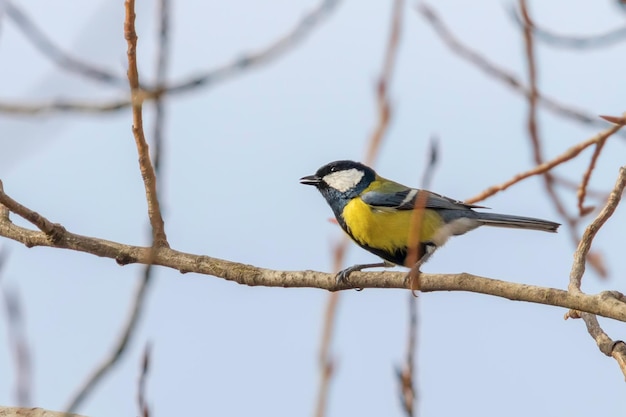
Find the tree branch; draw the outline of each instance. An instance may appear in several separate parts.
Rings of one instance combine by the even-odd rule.
[[[620,172],[614,188],[610,194],[605,206],[597,217],[586,229],[580,241],[577,249],[574,255],[574,260],[569,280],[568,290],[574,292],[580,292],[581,283],[582,277],[585,271],[585,267],[588,255],[591,248],[592,241],[599,230],[614,212],[622,197],[623,192],[626,187],[626,166],[620,169]]]
[[[31,230],[15,225],[9,221],[0,219],[0,235],[24,244],[28,247],[43,246],[68,249],[114,259],[121,265],[134,263],[158,265],[178,270],[183,273],[192,272],[209,275],[250,286],[285,287],[306,287],[335,291],[353,288],[406,288],[406,272],[356,272],[350,275],[350,283],[336,284],[335,274],[312,271],[283,271],[266,269],[207,256],[185,253],[166,247],[155,248],[134,246],[71,233],[64,228],[55,241],[43,232]],[[459,274],[422,274],[420,278],[420,288],[421,292],[444,291],[462,291],[480,293],[509,299],[556,306],[590,313],[626,322],[626,303],[621,302],[610,293],[591,295],[572,293],[562,290],[508,282],[461,273]],[[12,200],[2,191],[0,182],[0,202],[13,211],[11,205]]]
[[[136,51],[137,45],[137,35],[135,29],[135,4],[134,0],[125,0],[126,17],[124,25],[124,35],[128,45],[127,53],[128,59],[128,78],[133,100],[132,110],[133,118],[133,126],[132,128],[138,152],[140,169],[145,188],[145,192],[148,206],[148,213],[153,233],[153,244],[156,246],[168,246],[166,235],[164,229],[164,224],[157,195],[156,177],[150,157],[149,148],[144,134],[142,112],[142,101],[135,98],[141,93],[139,82]]]
[[[589,333],[595,340],[601,352],[608,356],[613,357],[617,362],[624,376],[626,377],[626,343],[620,340],[614,341],[602,330],[596,317],[597,316],[587,313],[582,313],[581,316],[585,323]]]
[[[84,417],[86,416],[75,414],[68,414],[64,412],[60,412],[39,408],[33,408],[11,407],[0,406],[0,417]]]

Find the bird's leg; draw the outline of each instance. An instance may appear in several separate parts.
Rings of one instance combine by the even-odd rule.
[[[348,277],[352,272],[361,271],[365,269],[380,267],[390,268],[396,265],[387,261],[382,261],[384,262],[365,264],[359,264],[351,266],[340,271],[336,276],[336,281],[337,285],[348,284]]]
[[[424,247],[424,254],[411,268],[404,281],[404,286],[406,287],[410,285],[411,290],[419,290],[419,285],[415,287],[412,285],[415,279],[419,278],[420,273],[421,273],[420,269],[423,264],[428,261],[437,248],[433,243],[429,242],[425,242]]]

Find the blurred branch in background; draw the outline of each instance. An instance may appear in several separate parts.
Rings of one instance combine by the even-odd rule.
[[[256,52],[250,52],[242,54],[236,59],[219,67],[209,70],[202,74],[170,85],[166,92],[177,93],[195,89],[199,86],[209,87],[247,71],[272,62],[278,59],[298,45],[327,19],[342,0],[322,0],[315,7],[305,14],[293,28],[272,43]]]
[[[412,292],[407,296],[409,297],[408,308],[409,319],[407,336],[408,335],[406,356],[404,366],[396,366],[396,375],[398,379],[400,391],[400,402],[406,416],[411,417],[417,415],[417,398],[418,400],[416,385],[416,367],[415,354],[417,346],[418,319],[417,312],[418,300],[417,296]]]
[[[513,74],[509,71],[493,63],[476,51],[460,41],[444,23],[433,9],[425,3],[420,3],[417,7],[417,11],[424,17],[444,43],[449,47],[451,51],[485,73],[488,77],[499,81],[527,98],[531,93],[529,89]],[[560,102],[537,91],[537,102],[548,111],[558,116],[575,121],[582,124],[602,128],[606,128],[607,124],[596,116]],[[622,132],[619,136],[626,137],[626,133]]]
[[[580,185],[579,183],[573,180],[557,174],[553,172],[553,177],[555,182],[561,186],[567,189],[578,192]],[[598,200],[605,200],[608,196],[609,192],[596,189],[592,189],[587,186],[586,192],[586,196]]]
[[[365,165],[373,166],[388,127],[391,115],[391,108],[388,95],[389,86],[393,75],[402,26],[402,18],[404,6],[404,0],[395,0],[392,9],[389,35],[384,56],[383,66],[376,85],[377,122],[366,146]],[[315,411],[315,417],[325,417],[331,379],[336,366],[330,352],[339,296],[338,292],[329,294],[325,311],[320,349],[319,363],[320,369],[320,380]],[[336,246],[333,252],[333,263],[334,271],[341,271],[349,243],[348,237],[343,236],[341,241]]]
[[[331,346],[337,315],[337,308],[339,300],[339,292],[333,292],[328,295],[325,311],[319,351],[319,370],[320,374],[316,406],[314,415],[317,417],[322,417],[326,415],[331,380],[336,367],[336,362],[331,353]],[[344,262],[347,246],[345,239],[338,243],[333,251],[333,271],[340,271]]]
[[[145,392],[146,390],[147,378],[150,367],[151,359],[151,347],[150,343],[147,343],[144,349],[144,352],[142,357],[140,375],[138,382],[138,394],[137,399],[138,403],[139,415],[141,417],[150,417],[150,412],[149,407],[146,400],[146,396]]]
[[[158,19],[158,27],[157,31],[158,41],[156,65],[156,90],[162,90],[165,86],[170,59],[170,34],[171,9],[169,0],[158,0],[158,10],[159,14]],[[162,161],[161,156],[165,154],[164,130],[165,116],[163,97],[158,95],[154,100],[155,114],[155,118],[153,128],[153,138],[154,150],[152,154],[152,158],[156,175],[158,176]],[[161,187],[162,181],[157,181],[159,195],[161,195]]]
[[[24,406],[29,406],[32,402],[32,376],[33,374],[32,369],[31,350],[26,335],[26,325],[24,319],[24,312],[20,298],[17,290],[11,290],[3,279],[3,269],[8,257],[6,250],[0,250],[0,289],[2,293],[2,298],[5,308],[5,315],[7,327],[7,335],[6,340],[14,359],[15,385],[15,400],[17,405]]]
[[[385,52],[383,66],[376,85],[376,100],[378,111],[378,120],[368,142],[364,163],[369,166],[375,165],[375,160],[380,151],[380,147],[383,139],[387,131],[391,117],[391,106],[389,96],[389,86],[392,80],[398,53],[398,48],[402,30],[402,14],[404,7],[404,0],[395,0],[393,4],[392,17],[389,36]]]
[[[232,61],[215,68],[208,70],[197,76],[182,77],[182,80],[173,82],[164,87],[157,81],[157,86],[151,88],[142,86],[137,95],[99,102],[79,101],[68,99],[50,100],[42,102],[30,103],[0,102],[0,112],[32,116],[44,113],[63,112],[98,113],[116,111],[129,107],[138,100],[143,101],[155,100],[161,96],[199,90],[200,87],[213,87],[220,83],[277,60],[292,50],[326,20],[341,0],[323,0],[311,10],[291,29],[273,42],[257,51],[244,53]]]
[[[626,26],[610,30],[604,33],[597,35],[581,36],[557,34],[546,28],[539,26],[534,20],[530,20],[530,27],[536,39],[554,47],[576,49],[580,50],[593,49],[612,46],[618,43],[626,41]],[[514,22],[522,28],[525,26],[525,19],[520,16],[520,11],[512,4],[506,9]]]
[[[529,86],[529,94],[527,95],[528,105],[527,127],[535,165],[539,166],[544,163],[543,146],[543,142],[540,136],[537,116],[538,110],[537,106],[539,94],[537,76],[537,68],[535,58],[533,34],[531,28],[531,20],[529,14],[526,0],[519,0],[519,7],[524,20],[524,29],[523,34],[526,58]],[[577,227],[577,219],[573,216],[569,214],[555,188],[555,184],[550,171],[547,170],[542,173],[546,193],[552,202],[555,208],[564,220],[569,229],[574,242],[578,242],[579,238]]]
[[[91,373],[80,387],[74,396],[70,400],[65,408],[68,414],[79,408],[102,380],[119,362],[125,353],[135,332],[145,306],[146,294],[149,286],[152,270],[151,263],[147,263],[144,268],[143,276],[138,285],[131,309],[130,313],[117,341],[116,341],[112,350],[105,358]]]
[[[415,285],[411,282],[411,292],[408,296],[408,320],[407,343],[406,357],[404,365],[396,367],[396,373],[399,383],[401,404],[407,417],[412,417],[416,415],[417,390],[416,385],[416,360],[415,360],[417,345],[418,321],[418,298],[414,291],[415,289],[419,289],[419,285]],[[431,138],[429,148],[427,154],[427,160],[422,173],[421,187],[426,190],[430,189],[435,170],[439,160],[439,142],[438,137],[433,135]],[[416,207],[420,207],[423,214],[424,200],[420,206],[419,199],[416,199]],[[420,230],[416,227],[416,221],[412,225],[412,230]],[[416,274],[421,273],[416,269]],[[413,269],[409,274],[413,275]],[[412,247],[411,243],[408,247]],[[415,278],[419,279],[419,275]]]
[[[26,37],[35,48],[52,62],[56,64],[60,69],[77,74],[89,79],[118,87],[127,87],[127,77],[113,73],[89,63],[83,61],[70,55],[55,44],[51,38],[42,31],[20,7],[10,0],[6,0],[6,15]]]
[[[4,19],[6,15],[6,10],[7,4],[9,0],[0,0],[0,38],[2,35],[3,26],[4,22]]]

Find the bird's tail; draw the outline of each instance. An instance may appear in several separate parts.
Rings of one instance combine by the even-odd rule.
[[[525,229],[551,232],[555,233],[560,225],[561,224],[545,220],[534,218],[518,216],[493,213],[489,213],[479,212],[477,219],[481,224],[481,225],[499,227]]]

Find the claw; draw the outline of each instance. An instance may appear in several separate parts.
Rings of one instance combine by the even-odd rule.
[[[342,285],[349,285],[348,277],[352,272],[361,271],[364,269],[380,267],[384,267],[386,268],[395,266],[396,265],[389,262],[385,261],[383,262],[368,264],[358,264],[344,269],[337,273],[336,278],[336,283],[338,286]]]
[[[336,278],[336,283],[337,285],[341,285],[343,284],[348,285],[349,281],[348,278],[351,273],[357,271],[359,271],[363,268],[359,268],[363,265],[355,265],[344,269],[337,273]]]

